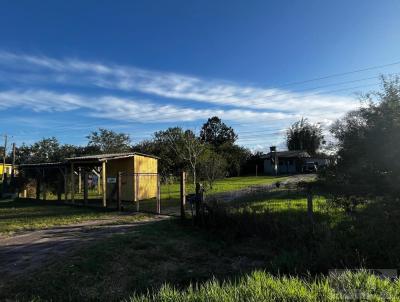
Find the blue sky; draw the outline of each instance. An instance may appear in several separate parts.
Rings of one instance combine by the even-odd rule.
[[[134,143],[150,137],[154,131],[177,125],[197,130],[208,117],[217,115],[237,130],[241,144],[254,149],[265,149],[272,144],[282,144],[284,131],[291,123],[304,116],[326,128],[347,111],[359,107],[357,93],[377,88],[379,74],[400,73],[400,1],[176,1],[0,1],[0,133],[8,133],[17,144],[33,142],[43,137],[56,136],[63,143],[86,144],[86,135],[100,126],[130,134]],[[318,80],[307,80],[336,75]],[[342,74],[359,69],[363,71]]]

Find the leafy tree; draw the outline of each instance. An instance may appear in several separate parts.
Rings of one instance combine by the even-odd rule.
[[[206,180],[210,189],[212,189],[214,183],[216,179],[224,177],[226,169],[227,163],[226,159],[221,155],[215,152],[213,148],[207,147],[209,148],[205,148],[199,159],[199,171],[200,177]]]
[[[219,117],[215,116],[210,118],[209,118],[207,122],[203,125],[200,134],[200,138],[201,140],[214,146],[214,147],[218,147],[224,144],[233,144],[237,140],[237,136],[232,128],[223,123]]]
[[[309,123],[307,119],[302,118],[301,120],[296,122],[287,130],[286,137],[286,143],[289,150],[299,150],[306,151],[314,156],[322,144],[325,144],[324,138],[321,127],[318,124],[316,125]]]
[[[230,176],[240,176],[243,168],[246,162],[251,156],[251,151],[248,149],[234,144],[226,143],[219,147],[216,151],[219,154],[226,160],[226,164],[224,165],[226,174]]]
[[[99,130],[91,132],[92,133],[86,137],[89,139],[88,146],[92,147],[96,147],[103,153],[112,153],[129,152],[131,149],[131,145],[130,147],[131,141],[129,135],[122,133],[118,133],[114,131],[105,129],[100,127]]]
[[[400,155],[400,82],[399,77],[389,78],[382,77],[382,91],[368,94],[361,98],[368,106],[349,113],[342,119],[336,122],[330,130],[337,140],[337,154],[335,163],[327,172],[326,176],[330,183],[335,183],[355,193],[372,193],[382,195],[390,193],[400,194],[400,163],[399,159]]]

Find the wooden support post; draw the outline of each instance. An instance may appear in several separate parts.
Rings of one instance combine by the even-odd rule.
[[[68,199],[68,188],[67,167],[64,167],[64,199],[66,203]]]
[[[84,171],[83,174],[84,184],[83,182],[84,187],[83,185],[84,193],[83,191],[84,195],[84,204],[87,205],[88,203],[88,173],[85,169]]]
[[[41,187],[41,183],[40,176],[38,177],[37,175],[36,180],[36,200],[40,200]]]
[[[102,189],[103,199],[103,207],[107,207],[107,195],[106,178],[106,163],[104,160],[102,163],[102,185],[103,191]]]
[[[161,189],[160,176],[161,175],[157,174],[157,188],[156,207],[156,213],[159,214],[161,213]]]
[[[117,177],[117,207],[118,211],[121,211],[122,207],[121,199],[122,191],[122,172],[118,172]]]
[[[74,163],[71,163],[71,202],[74,203],[75,201],[75,184],[74,167]]]
[[[82,192],[82,171],[81,167],[78,167],[78,193],[81,194]]]
[[[139,180],[140,174],[136,173],[134,174],[135,180],[135,195],[136,209],[138,213],[140,211],[139,194]]]
[[[256,165],[255,168],[255,175],[257,178],[258,174],[258,165]]]
[[[58,174],[57,187],[57,199],[60,203],[61,202],[62,196],[62,186],[63,178],[60,170]]]
[[[42,184],[42,188],[43,200],[46,201],[46,194],[47,186],[45,178],[45,176],[44,167],[42,170],[43,181]]]
[[[181,172],[180,183],[180,205],[181,219],[185,219],[185,213],[186,195],[186,172],[184,171]]]
[[[93,168],[92,173],[97,176],[97,189],[98,195],[101,195],[101,178],[100,173],[99,173],[94,169]]]

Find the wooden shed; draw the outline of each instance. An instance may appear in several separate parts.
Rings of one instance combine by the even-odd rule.
[[[100,167],[99,171],[101,176],[102,191],[103,197],[103,204],[105,207],[108,199],[112,198],[115,194],[116,182],[118,174],[121,173],[121,199],[125,201],[137,201],[157,197],[158,189],[158,157],[150,155],[134,152],[128,153],[105,154],[68,158],[67,161],[71,166],[71,172],[80,167]],[[71,173],[71,183],[74,184],[74,173]],[[71,199],[74,200],[74,188],[72,188]]]

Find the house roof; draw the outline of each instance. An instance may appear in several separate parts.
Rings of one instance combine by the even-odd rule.
[[[309,158],[311,157],[308,152],[299,150],[295,150],[291,151],[280,151],[276,152],[278,158]],[[267,159],[271,158],[271,152],[270,152],[264,157]]]
[[[76,157],[66,158],[66,160],[70,162],[81,161],[99,161],[99,162],[103,161],[119,159],[132,157],[136,155],[137,155],[159,159],[159,157],[152,155],[145,154],[136,152],[129,152],[127,153],[115,153],[107,154],[91,155]]]

